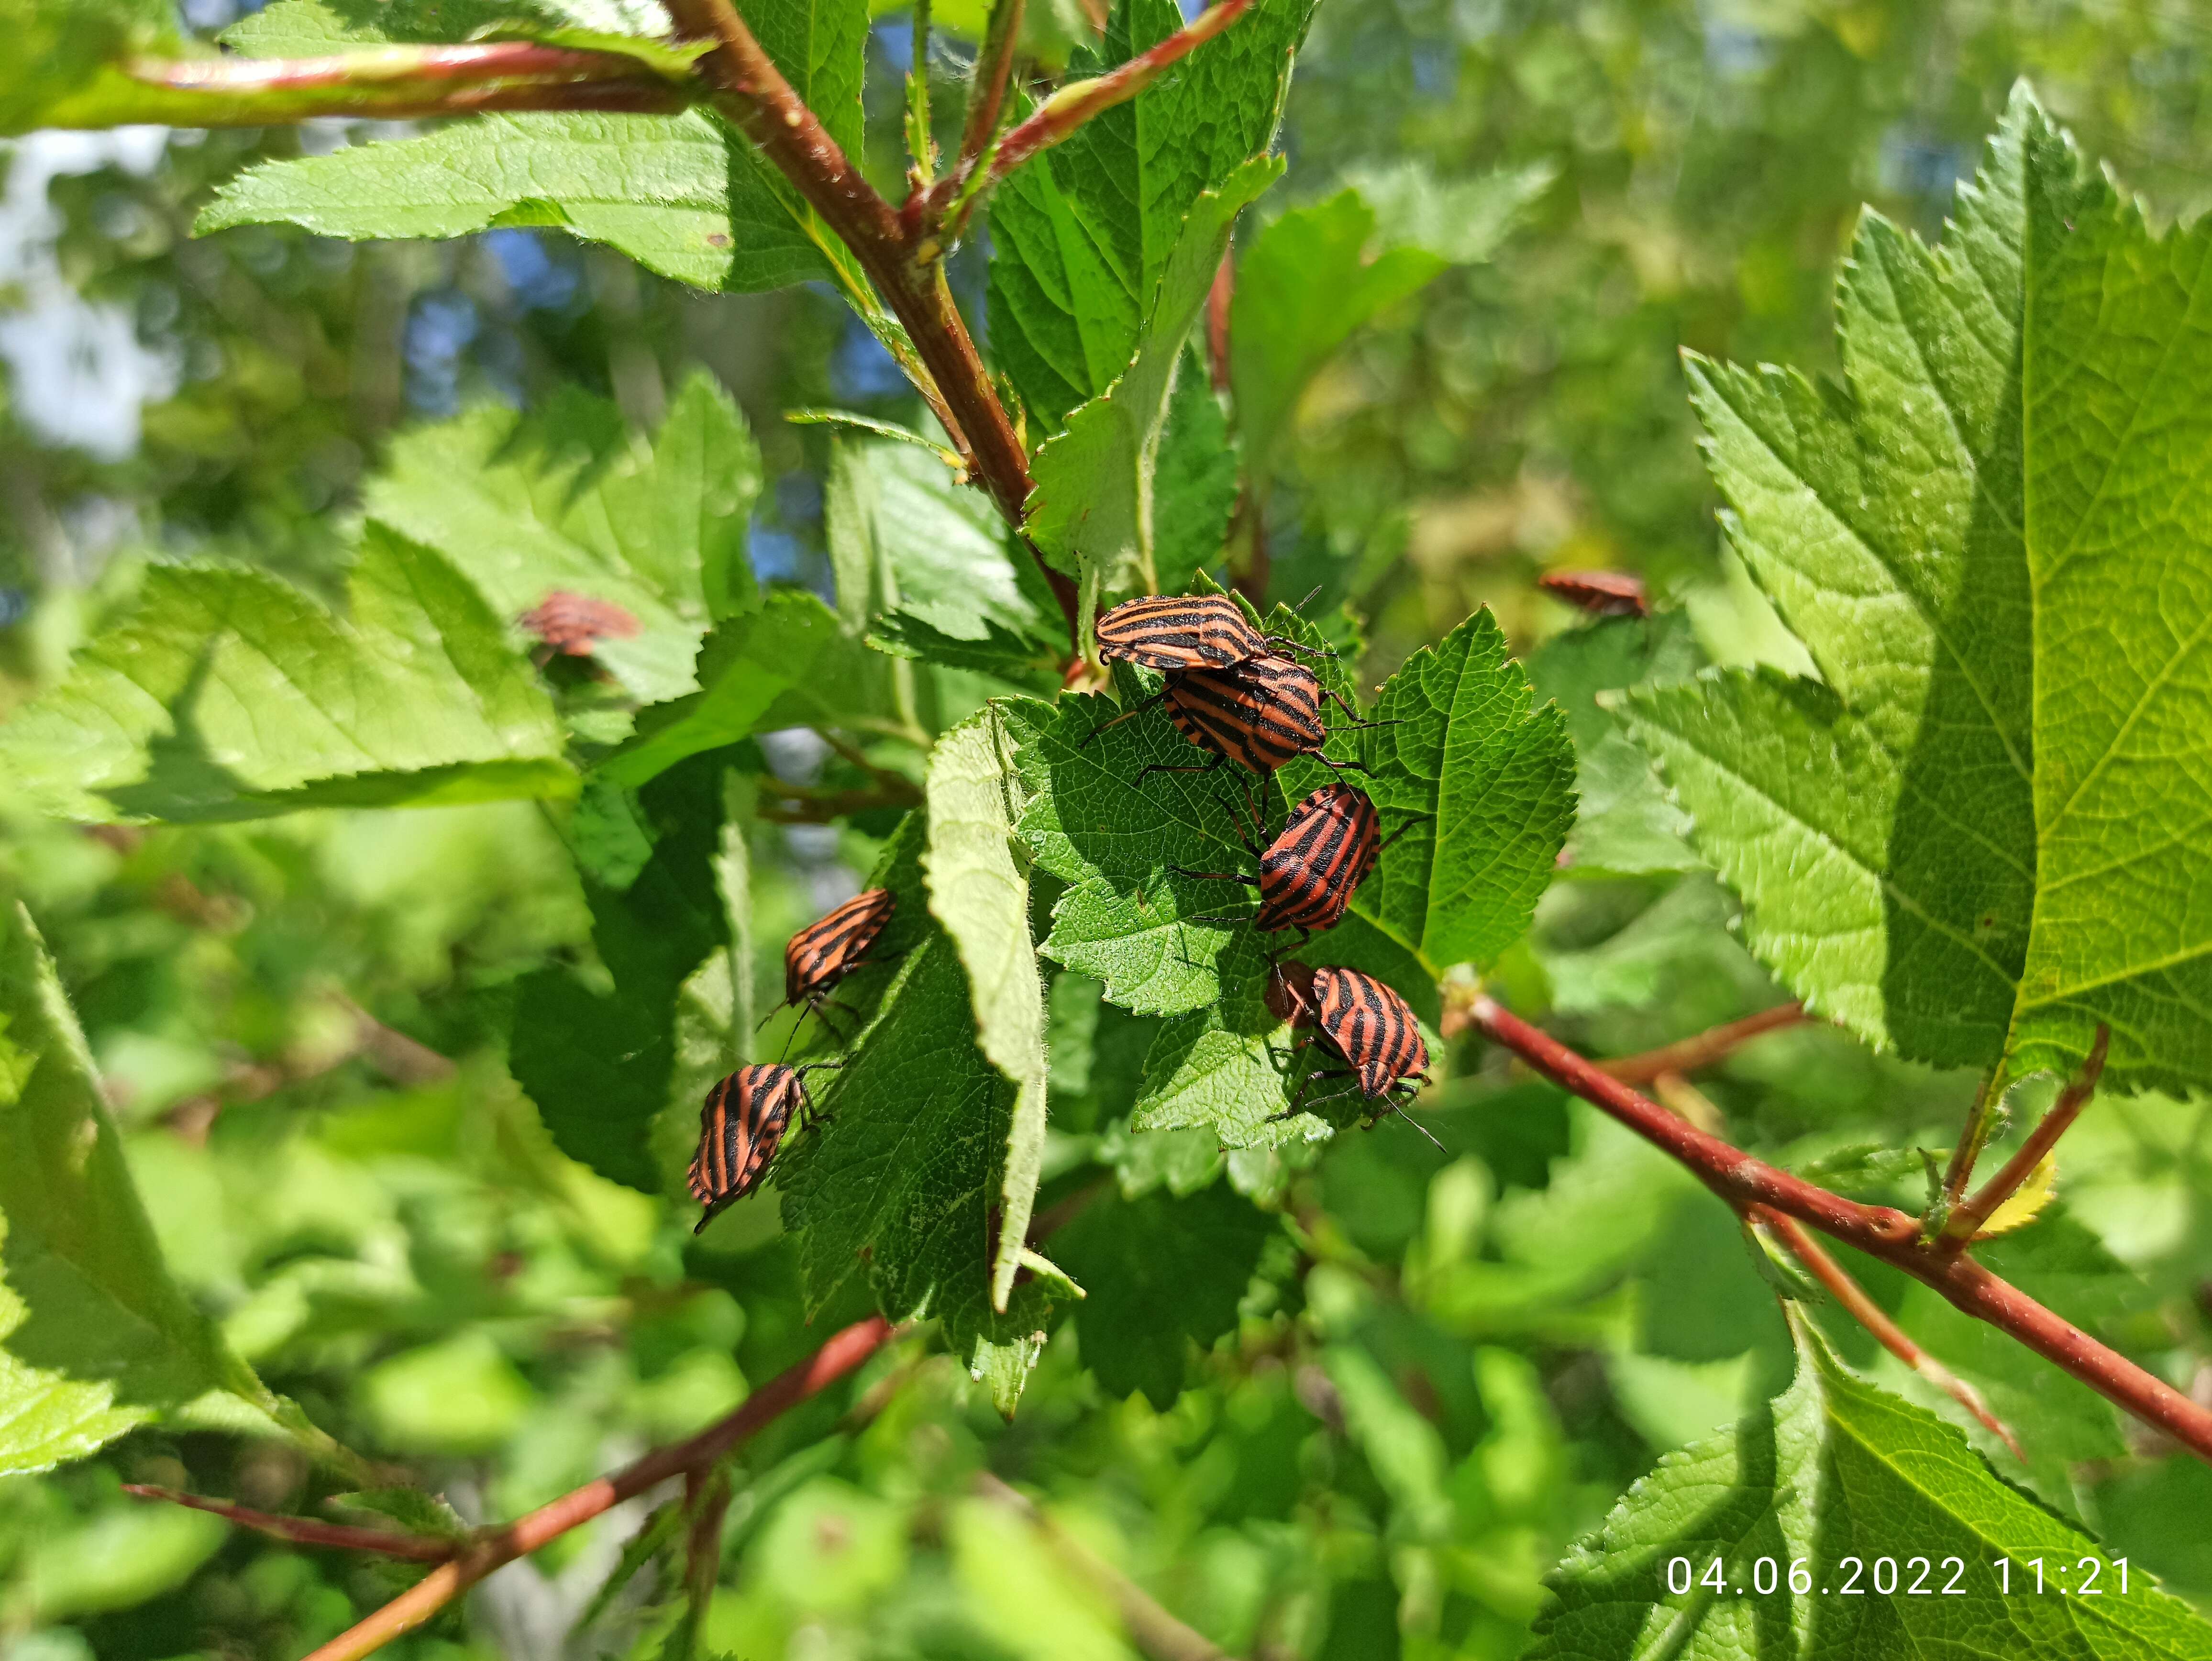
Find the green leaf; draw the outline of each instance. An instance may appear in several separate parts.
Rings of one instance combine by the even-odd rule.
[[[1069,885],[1056,902],[1043,952],[1066,967],[1105,983],[1105,997],[1138,1013],[1176,1013],[1218,1003],[1225,988],[1257,979],[1264,955],[1243,922],[1234,885],[1170,878],[1170,867],[1227,872],[1250,866],[1219,782],[1183,775],[1154,775],[1136,788],[1131,782],[1146,764],[1190,765],[1199,755],[1156,706],[1091,739],[1093,730],[1121,713],[1103,697],[1063,697],[1054,706],[1022,698],[1003,704],[1029,800],[1018,829],[1041,867]],[[1226,953],[1237,960],[1225,972],[1217,962]]]
[[[667,699],[696,689],[692,660],[710,619],[750,613],[760,603],[745,557],[746,524],[761,477],[757,451],[728,394],[702,373],[684,385],[649,447],[629,433],[612,404],[570,389],[532,415],[486,405],[443,423],[401,435],[365,496],[368,515],[441,552],[473,581],[495,610],[514,618],[538,605],[553,591],[574,592],[622,606],[641,625],[635,636],[599,641],[593,655],[640,699]]]
[[[1422,815],[1389,851],[1355,901],[1356,910],[1437,971],[1463,961],[1486,964],[1520,938],[1551,879],[1575,812],[1574,756],[1565,716],[1554,705],[1534,709],[1527,678],[1506,653],[1504,636],[1486,608],[1468,619],[1436,647],[1416,653],[1386,684],[1372,715],[1381,725],[1371,734],[1370,794],[1381,811],[1387,835],[1412,815]]]
[[[1056,1300],[1073,1294],[1068,1281],[1033,1253],[1024,1256],[1030,1275],[1017,1277],[1004,1313],[993,1306],[994,1214],[1005,1191],[1015,1089],[976,1045],[973,999],[955,942],[933,916],[920,863],[927,837],[922,813],[908,815],[869,881],[894,893],[896,908],[872,956],[884,967],[840,989],[861,1016],[841,1072],[815,1075],[820,1128],[795,1138],[777,1168],[787,1225],[798,1234],[800,1276],[810,1311],[821,1311],[855,1273],[865,1274],[883,1313],[894,1321],[939,1318],[950,1347],[979,1378],[988,1374],[1003,1409],[1018,1391]]]
[[[1012,377],[1037,430],[1056,432],[1075,406],[1104,393],[1134,357],[1188,216],[1203,192],[1224,189],[1235,172],[1273,142],[1293,57],[1314,9],[1314,0],[1259,0],[1232,30],[1201,46],[1137,98],[1093,119],[1066,141],[1025,165],[999,187],[991,209],[993,249],[989,309],[994,355]],[[1068,66],[1071,76],[1095,76],[1159,42],[1184,25],[1174,0],[1122,0],[1097,47],[1078,51]]]
[[[951,940],[967,977],[979,1048],[1014,1090],[1000,1199],[998,1245],[992,1269],[991,1296],[994,1311],[1005,1311],[1029,1227],[1042,1164],[1048,1106],[1044,990],[1030,931],[1029,862],[1025,850],[1018,856],[1013,829],[1024,805],[1011,738],[997,706],[988,706],[938,741],[927,775],[927,847],[921,858],[932,912]]]
[[[651,0],[277,0],[229,26],[220,37],[224,46],[251,57],[309,57],[389,43],[431,44],[493,38],[553,40],[589,33],[610,41],[629,40],[642,49],[672,32],[667,13]]]
[[[134,611],[81,652],[67,679],[0,726],[0,772],[15,799],[58,816],[94,821],[240,819],[325,806],[422,806],[574,793],[552,707],[499,620],[444,559],[374,526],[365,537],[349,582],[351,616],[337,618],[284,582],[246,570],[175,564],[151,569]]]
[[[934,453],[909,443],[841,441],[834,444],[824,504],[825,532],[837,581],[839,614],[848,631],[868,633],[882,644],[936,661],[964,655],[970,660],[957,666],[1053,666],[1058,609],[1031,559],[1011,552],[1005,522],[981,492],[960,485]]]
[[[1218,564],[1240,488],[1240,452],[1229,432],[1227,419],[1204,370],[1194,362],[1187,361],[1177,374],[1170,395],[1153,482],[1153,562],[1161,593],[1184,593],[1200,570]]]
[[[0,914],[0,1473],[33,1471],[84,1457],[128,1430],[220,1389],[264,1405],[267,1393],[171,1278],[135,1188],[81,1031],[29,913],[11,901]]]
[[[1881,1391],[1844,1368],[1821,1339],[1800,1325],[1798,1378],[1790,1390],[1723,1434],[1666,1457],[1548,1578],[1553,1600],[1538,1620],[1532,1661],[1667,1656],[1689,1661],[1941,1653],[1977,1657],[2179,1658],[2206,1653],[2212,1631],[2136,1567],[2122,1596],[2116,1570],[2091,1538],[1996,1476],[1957,1432],[1921,1409]],[[2085,1559],[2101,1564],[2097,1597],[2060,1595],[2083,1584]],[[1893,1596],[1872,1589],[1877,1559],[1899,1566]],[[1668,1563],[1686,1558],[1692,1573],[1686,1593],[1668,1590]],[[2035,1595],[2032,1562],[2041,1558],[2051,1572],[2046,1595]],[[1787,1571],[1802,1558],[1811,1591],[1793,1594]],[[1713,1591],[1698,1579],[1717,1560],[1729,1591]],[[1843,1595],[1847,1556],[1860,1560],[1856,1596]],[[1929,1561],[1924,1595],[1907,1595],[1922,1557]],[[2001,1591],[1999,1561],[2010,1562],[2011,1595]]]
[[[1685,613],[1669,611],[1650,618],[1611,618],[1555,636],[1531,655],[1527,666],[1535,696],[1560,704],[1577,752],[1578,815],[1566,847],[1567,869],[1577,873],[1633,874],[1695,869],[1703,864],[1688,845],[1689,823],[1660,784],[1649,754],[1632,740],[1618,714],[1599,703],[1600,695],[1649,682],[1676,681],[1696,672],[1702,661]]]
[[[1820,390],[1797,375],[1691,364],[1712,470],[1733,509],[1732,541],[1820,672],[1821,684],[1736,672],[1628,699],[1636,733],[1661,757],[1705,852],[1749,902],[1747,938],[1809,1006],[1873,1043],[1938,1065],[1999,1065],[2006,1079],[2077,1066],[2100,1021],[2112,1028],[2108,1086],[2182,1089],[2212,1080],[2212,1032],[2196,1013],[2212,989],[2212,852],[2190,806],[2207,776],[2198,734],[2212,715],[2208,630],[2172,597],[2212,582],[2212,537],[2203,506],[2209,433],[2198,413],[2212,346],[2194,320],[2212,226],[2155,238],[2109,185],[2092,175],[2022,88],[1939,251],[1868,215],[1838,295],[1843,386]]]
[[[1055,567],[1079,578],[1089,605],[1103,593],[1158,590],[1153,496],[1159,444],[1184,343],[1204,304],[1237,214],[1279,177],[1284,166],[1277,158],[1257,158],[1231,173],[1219,188],[1198,196],[1158,283],[1133,357],[1113,386],[1070,415],[1065,429],[1039,449],[1033,461],[1034,486],[1025,512],[1028,532]]]
[[[840,630],[836,616],[811,593],[781,588],[770,593],[759,610],[729,618],[708,636],[698,653],[696,674],[702,690],[640,712],[633,739],[597,769],[598,775],[620,785],[637,786],[691,755],[727,745],[751,734],[803,722],[810,715],[792,707],[800,699],[834,700],[857,678],[858,662],[869,655]]]
[[[539,112],[483,115],[422,137],[356,145],[324,155],[265,163],[222,185],[194,227],[203,235],[246,224],[290,223],[322,235],[353,240],[450,239],[501,226],[547,226],[615,247],[656,273],[708,290],[770,289],[822,274],[814,250],[793,246],[775,222],[741,218],[761,191],[744,143],[708,113],[691,111],[672,116]]]
[[[1118,1398],[1141,1389],[1156,1410],[1167,1412],[1186,1385],[1191,1344],[1202,1353],[1237,1325],[1239,1304],[1259,1264],[1261,1248],[1278,1225],[1224,1184],[1217,1183],[1182,1198],[1158,1189],[1133,1200],[1111,1195],[1094,1202],[1054,1238],[1054,1250],[1087,1287],[1074,1317],[1084,1362],[1109,1394]]]
[[[1500,173],[1453,186],[1439,186],[1418,162],[1409,162],[1368,184],[1282,215],[1253,239],[1237,269],[1230,332],[1231,374],[1241,436],[1254,478],[1267,477],[1304,388],[1353,333],[1389,307],[1414,293],[1455,265],[1486,259],[1507,234],[1522,208],[1550,181],[1547,169]]]
[[[668,116],[540,113],[476,117],[425,137],[353,147],[326,155],[265,164],[223,186],[198,222],[202,234],[246,223],[292,222],[319,234],[352,239],[454,237],[501,225],[550,225],[617,247],[653,271],[702,289],[754,291],[827,277],[856,295],[867,291],[850,252],[775,168],[719,119],[702,110]],[[625,45],[623,8],[566,5],[375,8],[343,0],[283,15],[247,39],[254,50],[279,49],[336,21],[345,40],[459,39],[442,31],[494,21],[538,25],[505,31],[600,50],[625,50],[665,73],[680,67],[681,55],[645,41]],[[738,7],[775,63],[847,154],[859,154],[862,139],[861,83],[868,20],[866,0],[746,0]],[[580,29],[546,21],[591,17]]]
[[[729,944],[730,921],[714,879],[726,801],[721,757],[697,754],[633,792],[601,774],[592,779],[565,829],[592,916],[593,945],[612,987],[588,983],[567,968],[544,968],[524,978],[517,989],[509,1065],[562,1150],[611,1180],[655,1196],[668,1188],[651,1142],[653,1121],[668,1105],[676,1067],[677,1003],[684,983],[710,953]]]

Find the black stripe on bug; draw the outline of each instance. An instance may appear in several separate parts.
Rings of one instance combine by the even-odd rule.
[[[797,931],[787,942],[785,953],[787,976],[785,1000],[764,1013],[756,1030],[785,1006],[804,1005],[836,1033],[838,1030],[827,1013],[832,991],[847,977],[873,960],[868,954],[893,916],[896,897],[885,889],[870,889],[840,904],[815,922]]]
[[[795,1117],[803,1127],[824,1117],[814,1110],[802,1083],[806,1074],[842,1067],[842,1062],[813,1063],[796,1068],[776,1063],[748,1065],[720,1080],[708,1092],[702,1104],[700,1144],[686,1173],[690,1192],[706,1208],[694,1232],[701,1232],[723,1208],[754,1191],[763,1180],[786,1132]]]
[[[1259,873],[1197,872],[1177,867],[1169,868],[1185,878],[1237,882],[1259,889],[1261,903],[1251,920],[1255,928],[1266,934],[1297,928],[1304,938],[1334,927],[1340,920],[1361,882],[1372,872],[1382,851],[1425,814],[1409,819],[1385,838],[1381,836],[1379,815],[1370,799],[1356,787],[1337,781],[1312,792],[1288,813],[1283,830],[1263,850],[1237,819],[1238,835],[1258,861]]]
[[[1224,594],[1178,596],[1141,596],[1116,605],[1098,618],[1093,628],[1101,661],[1127,661],[1161,671],[1227,667],[1280,649],[1321,656],[1335,656],[1329,648],[1311,647],[1285,636],[1267,636],[1255,627],[1234,599]]]
[[[1272,966],[1266,995],[1269,1010],[1304,1036],[1292,1060],[1314,1043],[1345,1066],[1302,1073],[1290,1107],[1274,1119],[1288,1118],[1356,1092],[1370,1103],[1383,1103],[1375,1119],[1395,1111],[1428,1081],[1428,1051],[1410,1006],[1393,989],[1361,970],[1334,965],[1313,966],[1280,960]],[[1352,1080],[1345,1088],[1310,1104],[1304,1099],[1309,1085],[1328,1078]],[[1407,1117],[1407,1123],[1443,1152],[1442,1144],[1424,1127]]]

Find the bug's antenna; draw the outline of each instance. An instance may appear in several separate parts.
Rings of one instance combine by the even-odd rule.
[[[1408,1126],[1431,1142],[1439,1152],[1449,1157],[1449,1151],[1440,1141],[1425,1127],[1414,1121],[1403,1110],[1394,1104],[1387,1111],[1387,1115]]]

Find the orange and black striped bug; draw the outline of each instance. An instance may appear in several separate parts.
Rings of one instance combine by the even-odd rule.
[[[812,1110],[802,1083],[805,1073],[842,1067],[842,1062],[823,1062],[795,1068],[775,1063],[749,1065],[722,1079],[708,1092],[702,1105],[700,1145],[687,1172],[690,1192],[707,1209],[694,1230],[698,1233],[726,1206],[752,1192],[762,1182],[793,1116],[806,1123]]]
[[[1301,1110],[1305,1086],[1324,1078],[1350,1078],[1367,1101],[1387,1101],[1386,1112],[1399,1106],[1398,1092],[1404,1089],[1409,1100],[1427,1080],[1428,1051],[1410,1006],[1393,989],[1363,971],[1343,966],[1277,963],[1272,970],[1265,996],[1270,1011],[1345,1064],[1342,1069],[1318,1069],[1301,1076],[1291,1106],[1278,1117],[1290,1117]]]
[[[1357,710],[1304,666],[1272,654],[1223,669],[1168,672],[1161,692],[1093,729],[1084,744],[1158,702],[1182,735],[1217,758],[1203,766],[1180,767],[1163,763],[1150,764],[1137,774],[1137,783],[1153,772],[1210,771],[1232,760],[1255,774],[1267,775],[1300,755],[1310,755],[1334,769],[1367,771],[1360,763],[1336,761],[1321,753],[1331,731],[1322,721],[1320,705],[1327,697],[1355,718],[1349,725],[1363,727],[1382,724],[1358,721]]]
[[[1539,576],[1538,584],[1547,592],[1589,614],[1600,617],[1650,615],[1645,586],[1641,578],[1632,574],[1600,570],[1551,572]]]
[[[1262,850],[1238,822],[1239,833],[1258,861],[1258,873],[1200,872],[1170,867],[1176,874],[1198,879],[1232,881],[1259,888],[1261,904],[1252,922],[1261,933],[1297,929],[1303,936],[1333,928],[1341,918],[1360,883],[1371,873],[1382,851],[1418,819],[1410,819],[1385,839],[1380,834],[1380,817],[1371,800],[1356,787],[1339,782],[1316,788],[1288,813],[1283,830]]]
[[[1160,671],[1224,668],[1285,649],[1324,656],[1334,654],[1281,636],[1267,636],[1252,624],[1233,599],[1224,594],[1140,596],[1113,607],[1097,619],[1094,629],[1101,661],[1123,660]]]
[[[785,955],[787,977],[785,1005],[804,1004],[830,1026],[826,1011],[831,991],[843,978],[866,964],[868,953],[889,922],[895,909],[895,896],[885,889],[871,889],[842,904],[814,923],[799,930],[787,942]]]

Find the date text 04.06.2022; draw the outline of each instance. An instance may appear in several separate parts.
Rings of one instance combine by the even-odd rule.
[[[1702,1567],[1688,1557],[1674,1557],[1665,1564],[1666,1589],[1671,1596],[1684,1597],[1698,1587],[1724,1594],[1771,1596],[1784,1589],[1796,1596],[1942,1596],[1995,1590],[2000,1595],[2125,1596],[2129,1589],[2129,1561],[2087,1556],[2075,1560],[1997,1558],[1976,1564],[1957,1555],[1944,1556],[1870,1557],[1843,1556],[1824,1573],[1817,1573],[1807,1558],[1783,1561],[1769,1556],[1730,1563],[1721,1558],[1705,1559]]]

